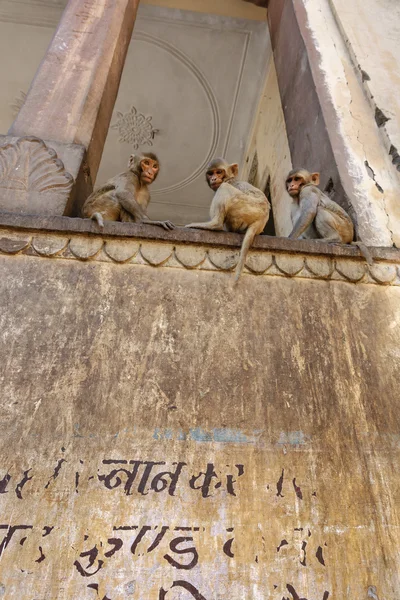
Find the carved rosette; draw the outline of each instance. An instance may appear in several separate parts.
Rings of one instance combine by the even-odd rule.
[[[146,116],[137,112],[136,108],[133,105],[130,110],[125,114],[117,111],[117,122],[110,127],[119,131],[119,141],[131,144],[136,151],[141,145],[147,145],[152,146],[154,137],[158,130],[152,127],[152,116]]]
[[[70,195],[74,181],[72,175],[65,170],[63,162],[59,159],[56,152],[45,144],[41,139],[32,136],[15,139],[0,147],[0,188],[1,192],[0,209],[12,212],[23,212],[37,214],[63,214],[63,209]]]

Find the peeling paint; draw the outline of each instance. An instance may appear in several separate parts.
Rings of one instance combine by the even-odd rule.
[[[277,444],[281,445],[298,446],[303,446],[311,441],[310,436],[305,434],[301,431],[294,431],[290,432],[281,432]]]
[[[162,430],[158,428],[154,429],[153,439],[158,441],[171,440],[183,441],[190,440],[197,442],[235,443],[236,444],[256,444],[259,440],[263,430],[254,430],[251,434],[247,433],[247,434],[237,429],[225,428],[215,428],[209,431],[207,431],[199,427],[190,429],[186,432],[181,430],[175,431],[168,429]]]
[[[14,332],[4,339],[0,450],[0,581],[7,599],[153,600],[183,598],[254,600],[366,598],[369,584],[376,586],[378,599],[395,598],[400,585],[396,462],[400,456],[398,414],[400,287],[330,280],[248,276],[234,296],[224,274],[144,265],[133,270],[126,266],[20,255],[1,256],[3,304],[0,313],[2,332]],[[104,289],[112,310],[102,312],[102,325],[96,310]]]

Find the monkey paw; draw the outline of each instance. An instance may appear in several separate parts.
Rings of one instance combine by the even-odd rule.
[[[160,221],[159,224],[160,225],[165,229],[167,230],[171,230],[175,229],[175,226],[171,221],[167,220],[168,221]]]

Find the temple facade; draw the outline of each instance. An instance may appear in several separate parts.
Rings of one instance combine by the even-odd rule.
[[[3,0],[0,6],[1,85],[0,94],[0,195],[1,329],[0,596],[8,600],[330,600],[398,600],[400,592],[400,487],[397,475],[400,455],[400,69],[398,55],[400,8],[391,0],[194,0]],[[264,191],[273,206],[265,235],[257,236],[237,286],[232,285],[242,235],[183,228],[187,222],[207,220],[212,194],[204,182],[207,163],[218,155],[240,164],[240,177]],[[160,175],[151,190],[150,217],[176,223],[172,232],[153,225],[106,221],[103,229],[82,215],[83,202],[94,189],[127,167],[129,155],[152,150],[160,157]],[[313,240],[290,240],[292,202],[285,188],[285,177],[293,166],[321,173],[321,187],[351,215],[356,239],[370,248],[371,265],[355,245],[332,245]]]

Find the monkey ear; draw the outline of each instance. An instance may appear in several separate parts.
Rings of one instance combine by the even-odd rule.
[[[132,154],[133,155],[130,155],[128,163],[128,168],[129,168],[133,165],[135,161],[136,155]]]
[[[320,174],[317,172],[311,174],[311,180],[313,184],[318,186],[320,182]]]
[[[237,177],[239,172],[239,165],[236,163],[232,163],[234,164],[230,165],[230,169],[233,177]]]

